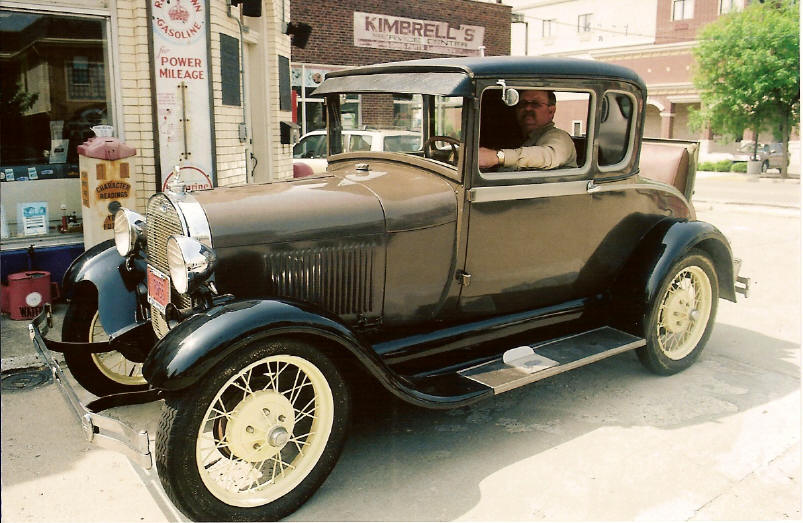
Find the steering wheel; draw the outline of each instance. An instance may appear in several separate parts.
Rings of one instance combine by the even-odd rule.
[[[448,136],[436,135],[429,137],[424,144],[423,148],[424,154],[427,158],[433,158],[437,159],[434,154],[437,149],[434,144],[440,141],[448,143],[451,147],[451,152],[446,159],[447,162],[456,165],[458,158],[458,149],[460,145],[459,140]]]

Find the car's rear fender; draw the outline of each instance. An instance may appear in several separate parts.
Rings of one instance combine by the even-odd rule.
[[[419,390],[403,377],[390,370],[372,348],[340,321],[308,304],[278,299],[251,299],[236,301],[214,307],[202,313],[194,315],[180,323],[158,342],[144,363],[143,374],[152,387],[167,391],[177,391],[193,386],[229,355],[259,340],[278,337],[300,337],[326,348],[344,351],[340,356],[334,354],[334,359],[360,365],[377,379],[382,385],[405,401],[421,406],[441,408],[448,404],[460,403],[469,397],[433,395]]]
[[[617,317],[614,321],[619,327],[635,333],[641,330],[642,323],[650,305],[654,300],[662,284],[673,264],[692,249],[698,249],[705,252],[711,259],[717,272],[720,297],[735,302],[734,271],[731,249],[728,241],[724,235],[712,225],[705,222],[674,219],[667,219],[660,222],[643,237],[639,245],[623,268],[614,285],[614,298]]]
[[[137,317],[137,285],[144,281],[144,271],[140,263],[128,263],[117,251],[112,240],[107,240],[91,248],[75,259],[65,273],[62,288],[65,296],[71,298],[84,287],[91,284],[98,294],[98,309],[101,323],[108,334],[114,338],[143,323],[143,319]]]

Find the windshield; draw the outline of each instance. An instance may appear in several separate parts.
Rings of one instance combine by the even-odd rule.
[[[320,158],[325,156],[325,152],[326,134],[315,134],[303,137],[293,148],[293,158]]]
[[[360,151],[385,151],[402,153],[423,157],[456,166],[463,137],[463,98],[430,95],[391,93],[361,93],[357,94],[342,94],[330,96],[328,102],[330,106],[329,123],[332,134],[330,154]],[[348,141],[342,139],[356,131],[375,136],[379,142],[370,142],[367,137]],[[340,139],[335,138],[339,133]]]

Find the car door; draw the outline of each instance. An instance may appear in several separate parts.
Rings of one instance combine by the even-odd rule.
[[[598,101],[597,93],[567,90],[557,92],[556,126],[574,131],[573,140],[578,151],[578,167],[564,167],[548,171],[520,170],[509,172],[477,171],[472,188],[468,192],[468,229],[464,272],[469,276],[462,288],[459,302],[460,310],[467,315],[496,315],[541,307],[593,295],[606,288],[653,218],[641,219],[652,205],[646,201],[638,203],[639,198],[628,183],[628,174],[634,171],[634,145],[637,125],[635,96],[621,92],[631,105],[617,103],[614,95]],[[491,109],[497,119],[499,106],[493,102],[500,90],[488,89],[481,100],[480,118]],[[596,114],[606,119],[601,127],[594,125]],[[482,132],[496,134],[481,126],[479,142],[483,144]],[[598,146],[594,151],[590,146],[596,139]],[[569,124],[582,121],[580,126]]]

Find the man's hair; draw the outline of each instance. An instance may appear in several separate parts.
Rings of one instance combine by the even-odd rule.
[[[548,98],[548,106],[555,106],[557,101],[556,97],[555,92],[554,90],[543,90],[545,93],[546,91]],[[542,90],[538,89],[529,89],[526,91],[543,91]]]

